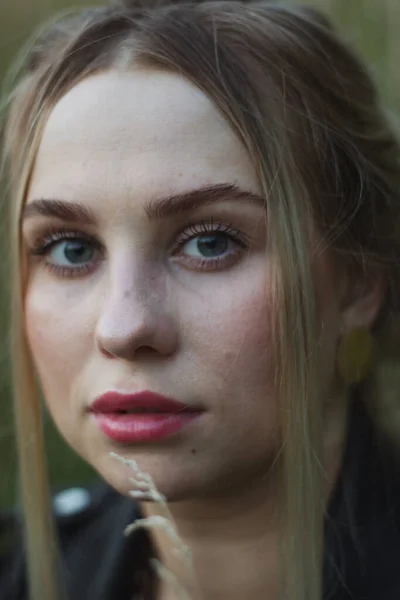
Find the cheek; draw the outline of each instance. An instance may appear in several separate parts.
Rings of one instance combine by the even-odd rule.
[[[265,270],[264,265],[253,279],[246,273],[246,280],[236,287],[227,286],[226,293],[219,292],[205,310],[198,305],[197,315],[196,328],[192,330],[193,336],[188,339],[195,354],[193,358],[193,366],[187,373],[196,373],[196,385],[206,395],[204,399],[209,405],[218,428],[213,439],[218,457],[217,464],[225,463],[228,472],[234,462],[236,475],[243,480],[264,475],[273,461],[279,444],[279,400],[275,386],[276,354],[272,333],[274,317],[272,306],[271,287],[261,275]],[[188,389],[193,389],[193,381],[187,381]]]
[[[28,342],[46,399],[50,405],[58,398],[67,396],[71,386],[87,360],[87,354],[92,342],[91,326],[86,314],[83,305],[75,301],[68,302],[68,295],[57,294],[57,290],[41,285],[31,285],[28,290],[25,303],[25,319]]]
[[[192,328],[190,339],[192,349],[196,354],[196,361],[200,361],[202,368],[197,370],[209,379],[212,377],[216,391],[224,391],[224,395],[229,394],[233,403],[236,396],[246,394],[250,401],[261,388],[264,396],[271,372],[275,369],[273,346],[271,338],[272,323],[271,300],[266,279],[258,273],[253,279],[247,272],[246,280],[235,286],[221,287],[218,291],[210,290],[208,303],[196,304],[195,310],[188,319],[188,332]],[[194,328],[193,323],[198,324]]]

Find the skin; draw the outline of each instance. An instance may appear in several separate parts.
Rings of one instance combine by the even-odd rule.
[[[273,465],[278,449],[275,433],[279,422],[273,380],[275,361],[271,329],[276,315],[272,314],[271,261],[267,247],[267,231],[262,204],[227,197],[172,217],[148,219],[148,203],[210,185],[230,184],[257,195],[261,192],[251,161],[230,127],[202,92],[177,75],[135,69],[128,72],[109,71],[86,79],[65,95],[52,111],[41,142],[27,199],[27,206],[42,198],[77,203],[93,213],[97,222],[89,225],[32,213],[23,222],[23,238],[30,257],[26,305],[26,324],[29,344],[49,410],[64,439],[112,486],[125,495],[131,487],[128,469],[108,457],[110,450],[137,460],[142,470],[150,472],[161,492],[167,496],[180,533],[193,552],[199,584],[207,600],[275,597],[277,564]],[[206,408],[203,416],[171,439],[138,446],[117,445],[102,433],[89,409],[96,397],[111,389],[129,392],[153,390],[187,403],[200,403]],[[316,286],[321,324],[321,350],[325,379],[335,385],[335,349],[342,331],[372,322],[379,307],[379,285],[347,285],[345,276],[339,279],[329,251],[315,257]],[[326,467],[329,481],[333,481],[339,464],[346,424],[345,395],[337,396],[326,420]],[[64,253],[68,240],[54,240],[51,250],[39,256],[31,255],[49,231],[62,229],[90,239],[84,248],[93,254],[82,271],[64,271],[54,266],[71,268]],[[202,222],[239,232],[239,243],[219,235],[228,244],[219,263],[204,262],[197,243],[209,233],[198,233]],[[155,539],[167,565],[185,580],[183,569],[166,551],[166,540],[159,533]],[[157,506],[144,505],[146,514],[157,513]],[[174,597],[166,588],[159,593],[162,598]],[[183,236],[191,237],[176,250],[176,244]],[[228,568],[239,562],[243,569]]]

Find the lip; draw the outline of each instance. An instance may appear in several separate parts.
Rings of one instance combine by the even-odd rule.
[[[175,435],[203,414],[205,410],[199,405],[189,405],[150,391],[144,391],[133,394],[125,394],[111,390],[98,398],[91,404],[90,410],[103,433],[112,440],[122,443],[140,443],[156,441]]]

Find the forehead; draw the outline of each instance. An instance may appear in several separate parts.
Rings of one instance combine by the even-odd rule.
[[[118,180],[143,189],[151,185],[151,194],[180,191],[180,187],[192,187],[213,183],[235,182],[255,192],[258,186],[253,167],[247,153],[230,126],[208,97],[187,80],[176,74],[154,71],[133,70],[127,71],[108,71],[85,79],[70,90],[55,106],[46,125],[36,161],[30,196],[35,195],[38,184],[42,196],[58,192],[52,188],[63,186],[66,194],[75,194],[74,186],[84,187],[88,182],[104,189]]]

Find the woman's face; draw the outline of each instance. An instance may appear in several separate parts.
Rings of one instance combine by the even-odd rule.
[[[267,248],[267,226],[257,178],[246,152],[224,119],[204,94],[178,75],[134,70],[126,73],[110,72],[91,77],[74,87],[55,107],[46,126],[34,169],[24,214],[23,233],[29,253],[30,274],[26,298],[26,321],[29,343],[50,412],[66,441],[114,487],[124,494],[129,488],[125,469],[108,456],[111,450],[136,461],[153,476],[159,489],[171,499],[225,493],[262,480],[275,457],[278,416],[274,386],[275,349],[272,343],[271,260]],[[180,426],[153,436],[153,423],[164,416],[119,414],[113,398],[102,410],[110,410],[114,415],[94,415],[93,403],[104,394],[117,391],[131,395],[144,390],[158,393],[200,410],[192,420],[186,412],[170,418]],[[340,323],[329,260],[323,254],[316,263],[328,378],[333,370],[333,355]],[[122,438],[105,430],[103,417],[122,429]]]

